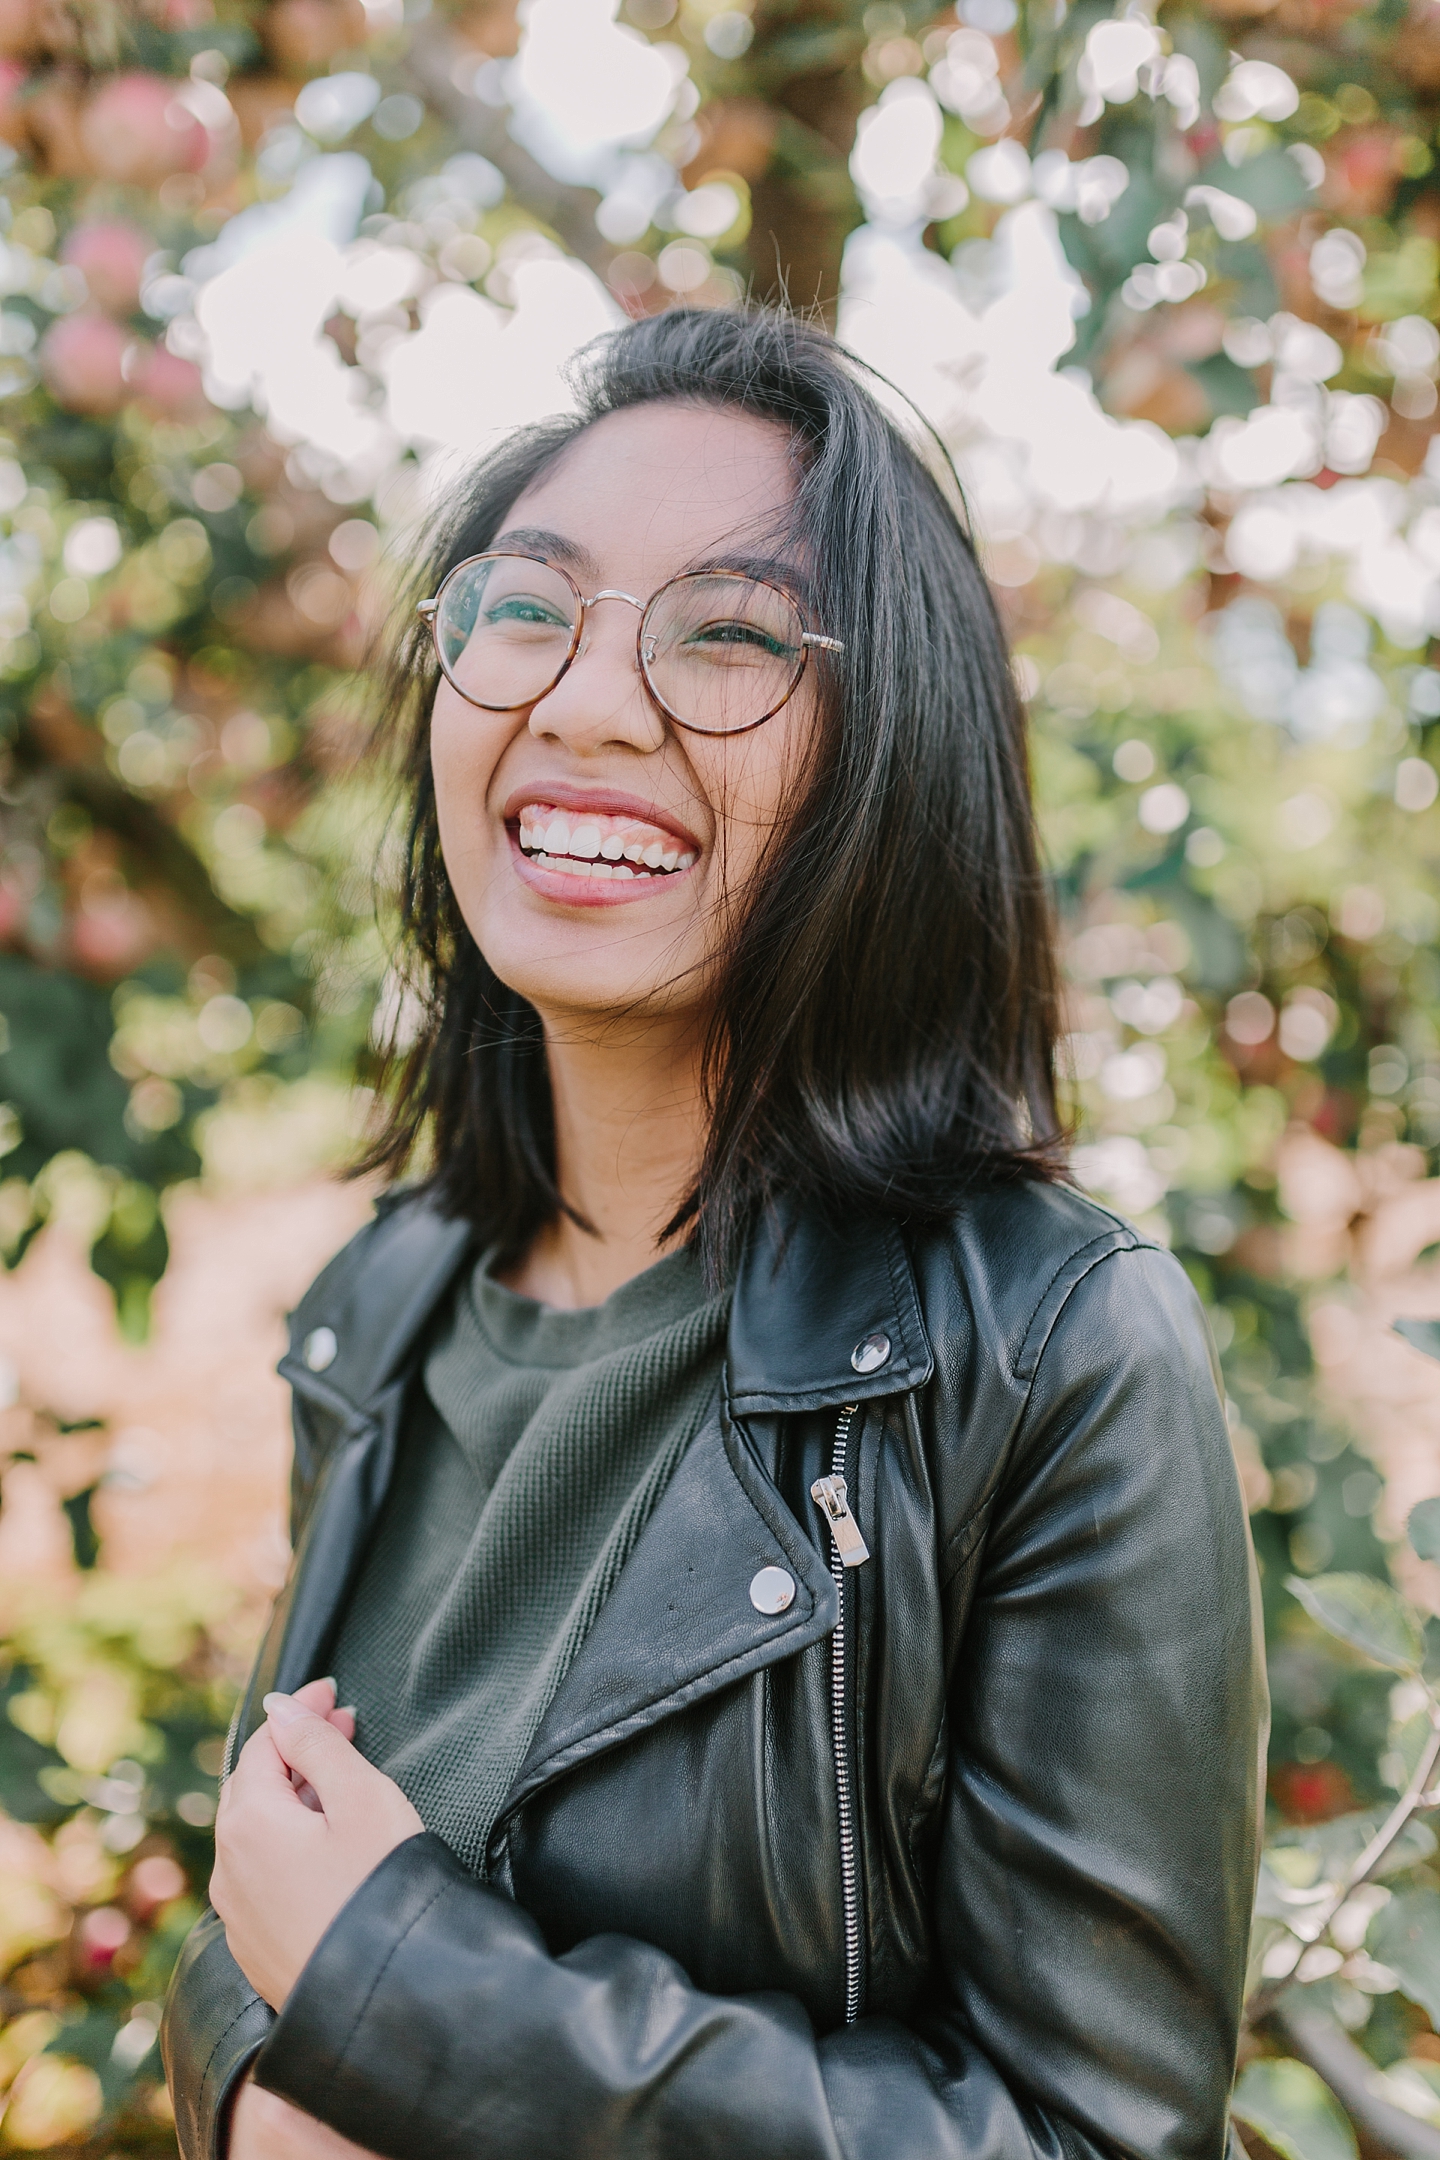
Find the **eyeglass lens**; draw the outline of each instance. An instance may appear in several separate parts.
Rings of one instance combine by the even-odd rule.
[[[678,578],[655,594],[641,624],[641,662],[656,698],[680,723],[703,732],[729,733],[751,726],[785,703],[804,666],[803,624],[795,605],[777,588],[734,576],[696,574]],[[464,565],[444,584],[435,621],[436,645],[444,672],[463,696],[486,709],[509,710],[534,702],[554,685],[574,647],[577,617],[576,596],[567,579],[542,563],[518,556],[495,555]]]
[[[463,566],[445,582],[435,620],[436,647],[444,672],[463,696],[487,708],[508,710],[534,701],[555,681],[571,652],[576,626],[576,597],[566,578],[544,565],[521,556],[483,557]]]

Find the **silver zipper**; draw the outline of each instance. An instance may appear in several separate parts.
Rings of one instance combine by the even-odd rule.
[[[243,1691],[235,1706],[228,1728],[224,1745],[219,1782],[222,1786],[233,1772],[238,1734],[246,1698]]]
[[[870,1553],[849,1505],[845,1471],[849,1436],[857,1405],[844,1405],[837,1422],[830,1475],[815,1480],[810,1491],[831,1532],[830,1564],[838,1595],[838,1618],[832,1637],[831,1678],[832,1737],[837,1797],[845,1964],[845,2015],[847,2026],[858,2020],[861,1992],[861,1952],[858,1877],[848,1747],[845,1593],[845,1570],[864,1564]]]

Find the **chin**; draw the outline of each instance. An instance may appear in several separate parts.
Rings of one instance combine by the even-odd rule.
[[[477,939],[491,968],[504,984],[543,1013],[566,1012],[651,1020],[674,1012],[678,1002],[679,979],[689,974],[682,960],[678,966],[674,938],[662,937],[652,967],[638,966],[633,931],[621,944],[614,934],[601,934],[588,922],[577,926],[573,940],[548,937],[542,948],[532,940]]]

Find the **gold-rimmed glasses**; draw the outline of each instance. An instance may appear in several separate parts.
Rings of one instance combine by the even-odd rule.
[[[587,612],[605,600],[626,604],[638,611],[636,661],[652,701],[677,726],[706,735],[747,732],[775,715],[795,693],[813,650],[843,653],[842,642],[808,629],[796,598],[775,583],[722,569],[686,572],[662,585],[647,602],[617,589],[604,589],[586,598],[565,569],[536,555],[492,550],[459,563],[418,611],[430,626],[441,671],[461,696],[483,710],[509,711],[532,704],[554,688],[584,647]]]

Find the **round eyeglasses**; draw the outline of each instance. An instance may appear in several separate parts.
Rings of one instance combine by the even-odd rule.
[[[434,598],[419,603],[418,613],[430,624],[441,672],[464,699],[487,711],[511,711],[534,703],[554,688],[583,648],[587,612],[602,601],[620,601],[638,610],[637,663],[651,699],[672,722],[688,730],[718,736],[748,731],[772,717],[794,695],[813,649],[841,653],[841,642],[808,630],[795,600],[779,586],[735,572],[716,570],[685,573],[660,587],[647,603],[613,588],[585,598],[566,571],[540,557],[491,551],[465,560],[447,575]]]

